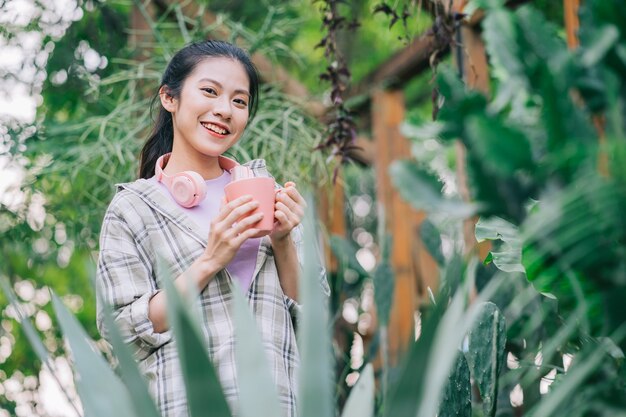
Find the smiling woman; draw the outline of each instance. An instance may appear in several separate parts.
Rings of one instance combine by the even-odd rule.
[[[134,351],[149,382],[151,392],[164,416],[187,415],[187,403],[183,378],[166,313],[166,298],[162,290],[163,280],[170,276],[178,277],[173,283],[181,293],[200,293],[203,331],[209,337],[208,350],[231,408],[237,408],[238,389],[234,344],[232,280],[244,289],[256,318],[285,416],[295,416],[295,370],[299,360],[293,321],[298,308],[297,282],[300,272],[301,223],[306,203],[292,182],[269,192],[273,206],[273,228],[268,233],[256,227],[265,214],[256,211],[260,203],[247,194],[226,203],[223,191],[231,180],[231,170],[241,165],[223,156],[241,137],[257,106],[258,76],[247,54],[234,45],[219,41],[203,41],[186,46],[176,54],[166,68],[158,94],[159,113],[153,130],[141,153],[140,180],[118,185],[118,190],[105,215],[102,227],[97,275],[98,299],[112,305],[118,325]],[[245,163],[255,177],[270,177],[263,160],[258,159]],[[103,308],[98,307],[98,327],[106,339],[109,333],[103,324]],[[329,295],[328,286],[323,275],[320,283]]]

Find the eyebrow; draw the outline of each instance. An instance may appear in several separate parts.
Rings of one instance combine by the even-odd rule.
[[[215,80],[208,78],[203,78],[199,80],[198,83],[207,82],[207,81],[212,83],[218,86],[219,88],[223,88],[222,84]],[[247,90],[243,89],[238,89],[234,91],[237,94],[246,94],[244,95],[250,96],[250,94]]]

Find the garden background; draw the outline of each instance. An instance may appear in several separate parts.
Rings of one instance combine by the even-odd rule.
[[[0,116],[1,153],[0,210],[0,310],[0,414],[14,416],[99,415],[153,415],[146,396],[123,400],[141,387],[120,347],[112,350],[95,330],[94,272],[101,218],[117,183],[136,178],[137,156],[150,124],[150,100],[171,52],[190,40],[214,37],[239,43],[252,53],[264,81],[259,112],[233,155],[242,160],[262,154],[279,182],[294,180],[315,198],[319,219],[310,217],[308,232],[320,242],[333,291],[327,311],[314,302],[319,294],[303,285],[305,308],[299,335],[303,355],[301,415],[478,416],[626,416],[624,373],[626,270],[625,184],[626,13],[619,0],[555,1],[308,1],[108,1],[63,2],[5,0],[0,3],[0,87],[11,103],[33,100],[37,113],[9,111]],[[242,414],[272,410],[271,394],[263,391],[242,401]],[[112,364],[93,375],[83,365],[100,359],[99,352]],[[119,394],[119,404],[97,402],[103,386]],[[179,304],[180,325],[193,330],[193,317]],[[195,415],[226,415],[198,401]],[[210,377],[211,362],[199,359],[203,378]],[[88,343],[72,318],[76,317],[93,343]],[[71,371],[81,374],[77,394]]]

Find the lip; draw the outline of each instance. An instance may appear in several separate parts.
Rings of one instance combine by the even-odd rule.
[[[224,134],[221,134],[211,130],[203,126],[203,128],[209,132],[210,133],[218,137],[225,137],[232,133],[231,132],[231,131],[228,126],[227,126],[223,124],[211,121],[200,121],[200,125],[207,124],[211,124],[223,129],[228,133]]]

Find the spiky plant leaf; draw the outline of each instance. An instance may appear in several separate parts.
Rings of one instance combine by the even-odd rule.
[[[113,415],[123,417],[141,416],[135,410],[130,393],[125,385],[113,371],[101,355],[91,344],[91,340],[76,318],[67,309],[57,295],[53,291],[52,296],[52,303],[64,335],[67,339],[71,348],[76,372],[76,386],[86,414],[93,417],[104,417]]]
[[[374,417],[374,397],[375,393],[374,374],[373,368],[371,364],[367,364],[362,371],[358,381],[352,389],[342,413],[342,417]]]
[[[470,373],[467,361],[462,352],[457,355],[456,363],[450,374],[442,396],[438,417],[471,417],[472,413],[471,400],[471,390]]]
[[[115,354],[119,362],[118,371],[130,394],[134,409],[136,414],[145,417],[160,417],[160,414],[152,398],[149,393],[147,383],[141,375],[136,362],[127,344],[125,344],[118,328],[115,323],[109,306],[104,303],[103,312],[104,322]]]
[[[240,392],[239,413],[242,417],[271,416],[278,416],[282,414],[278,399],[276,386],[271,374],[263,342],[258,332],[256,323],[251,314],[249,306],[243,294],[243,290],[237,282],[233,280],[232,285],[235,330],[235,355],[237,366],[237,378]]]
[[[313,220],[315,217],[313,200],[308,196],[310,215],[304,219],[304,268],[300,275],[299,286],[300,297],[302,305],[302,316],[299,328],[298,339],[301,355],[301,365],[299,371],[299,413],[301,417],[330,417],[334,415],[333,408],[333,391],[332,387],[333,361],[331,354],[331,341],[328,323],[328,307],[319,284],[320,261],[315,244],[317,234],[315,229]]]
[[[469,349],[466,356],[473,376],[478,385],[483,403],[483,409],[486,416],[494,417],[496,409],[498,379],[505,360],[506,327],[504,317],[495,304],[488,302],[481,305],[480,314],[469,334]]]
[[[169,324],[173,331],[186,391],[189,413],[191,417],[209,416],[214,417],[232,417],[231,412],[224,395],[223,390],[215,369],[208,355],[208,350],[197,322],[192,316],[175,286],[170,278],[166,277],[162,282],[165,288],[167,300],[167,315]],[[188,288],[193,287],[190,281]],[[179,279],[185,279],[184,275]]]

